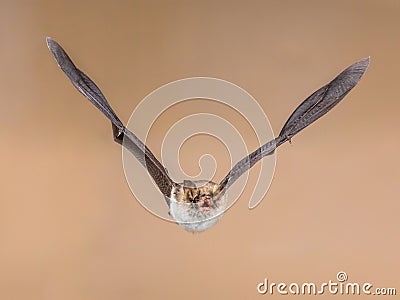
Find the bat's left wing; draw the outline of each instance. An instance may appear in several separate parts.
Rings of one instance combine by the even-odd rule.
[[[324,115],[340,102],[357,84],[369,66],[369,57],[354,63],[343,71],[335,78],[330,82],[313,93],[301,103],[288,119],[280,132],[279,136],[265,144],[237,163],[220,183],[219,192],[225,191],[242,175],[247,171],[262,158],[273,153],[277,147],[288,141],[299,132],[311,124]]]

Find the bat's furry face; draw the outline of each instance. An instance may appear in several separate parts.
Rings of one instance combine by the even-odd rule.
[[[215,183],[207,181],[198,181],[194,182],[190,181],[186,181],[173,188],[170,203],[170,214],[177,222],[180,225],[188,231],[197,232],[202,231],[216,224],[219,219],[222,215],[226,207],[226,195],[219,193],[219,185]]]

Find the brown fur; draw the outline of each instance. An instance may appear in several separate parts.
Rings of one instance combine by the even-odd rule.
[[[209,182],[204,184],[202,182],[201,185],[198,183],[196,183],[200,186],[194,187],[180,186],[176,191],[176,200],[179,202],[185,202],[187,203],[192,202],[195,197],[199,195],[206,194],[210,195],[212,199],[213,198],[219,194],[217,192],[219,185],[213,182]]]

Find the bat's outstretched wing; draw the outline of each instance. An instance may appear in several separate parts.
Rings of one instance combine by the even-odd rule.
[[[175,184],[168,175],[164,166],[160,163],[149,149],[130,131],[125,127],[121,121],[113,111],[105,97],[97,86],[90,78],[77,68],[67,54],[59,44],[47,36],[46,41],[49,48],[62,71],[68,76],[74,86],[110,120],[112,124],[115,141],[125,146],[139,161],[148,171],[154,180],[163,195],[170,198],[172,188]]]
[[[292,114],[286,122],[281,131],[279,136],[265,144],[237,163],[221,182],[219,190],[223,191],[227,189],[243,174],[262,158],[273,153],[277,147],[290,140],[295,135],[303,129],[314,122],[325,114],[341,101],[359,81],[365,72],[369,65],[370,60],[369,57],[357,62],[347,68],[329,83],[316,91],[300,104],[296,110]]]

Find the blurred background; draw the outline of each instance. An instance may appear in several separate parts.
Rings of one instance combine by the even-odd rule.
[[[400,2],[396,0],[308,1],[0,1],[0,85],[1,91],[0,146],[0,299],[238,299],[283,298],[278,294],[261,296],[257,292],[257,284],[267,278],[274,282],[325,282],[336,279],[337,272],[346,271],[350,282],[370,282],[376,287],[395,287],[400,294],[400,240],[399,199],[400,161],[398,157],[399,126]],[[258,170],[250,171],[250,181],[242,196],[215,227],[200,234],[192,234],[147,212],[133,197],[124,178],[120,147],[112,141],[110,124],[71,84],[58,68],[45,43],[46,35],[60,42],[77,64],[100,86],[123,121],[127,121],[135,106],[150,92],[168,82],[192,76],[216,77],[235,83],[253,95],[259,102],[277,133],[295,107],[308,95],[332,79],[349,64],[371,55],[371,65],[361,82],[334,110],[278,150],[275,176],[268,194],[256,209],[250,211],[247,206]],[[162,116],[151,132],[149,145],[159,157],[165,124],[171,124],[194,108],[188,105]],[[203,141],[184,144],[181,161],[188,173],[195,174]],[[216,142],[219,164],[217,178],[221,179],[229,169],[224,148]],[[245,136],[250,127],[238,114],[229,116]],[[251,150],[258,144],[250,133],[247,142]]]

